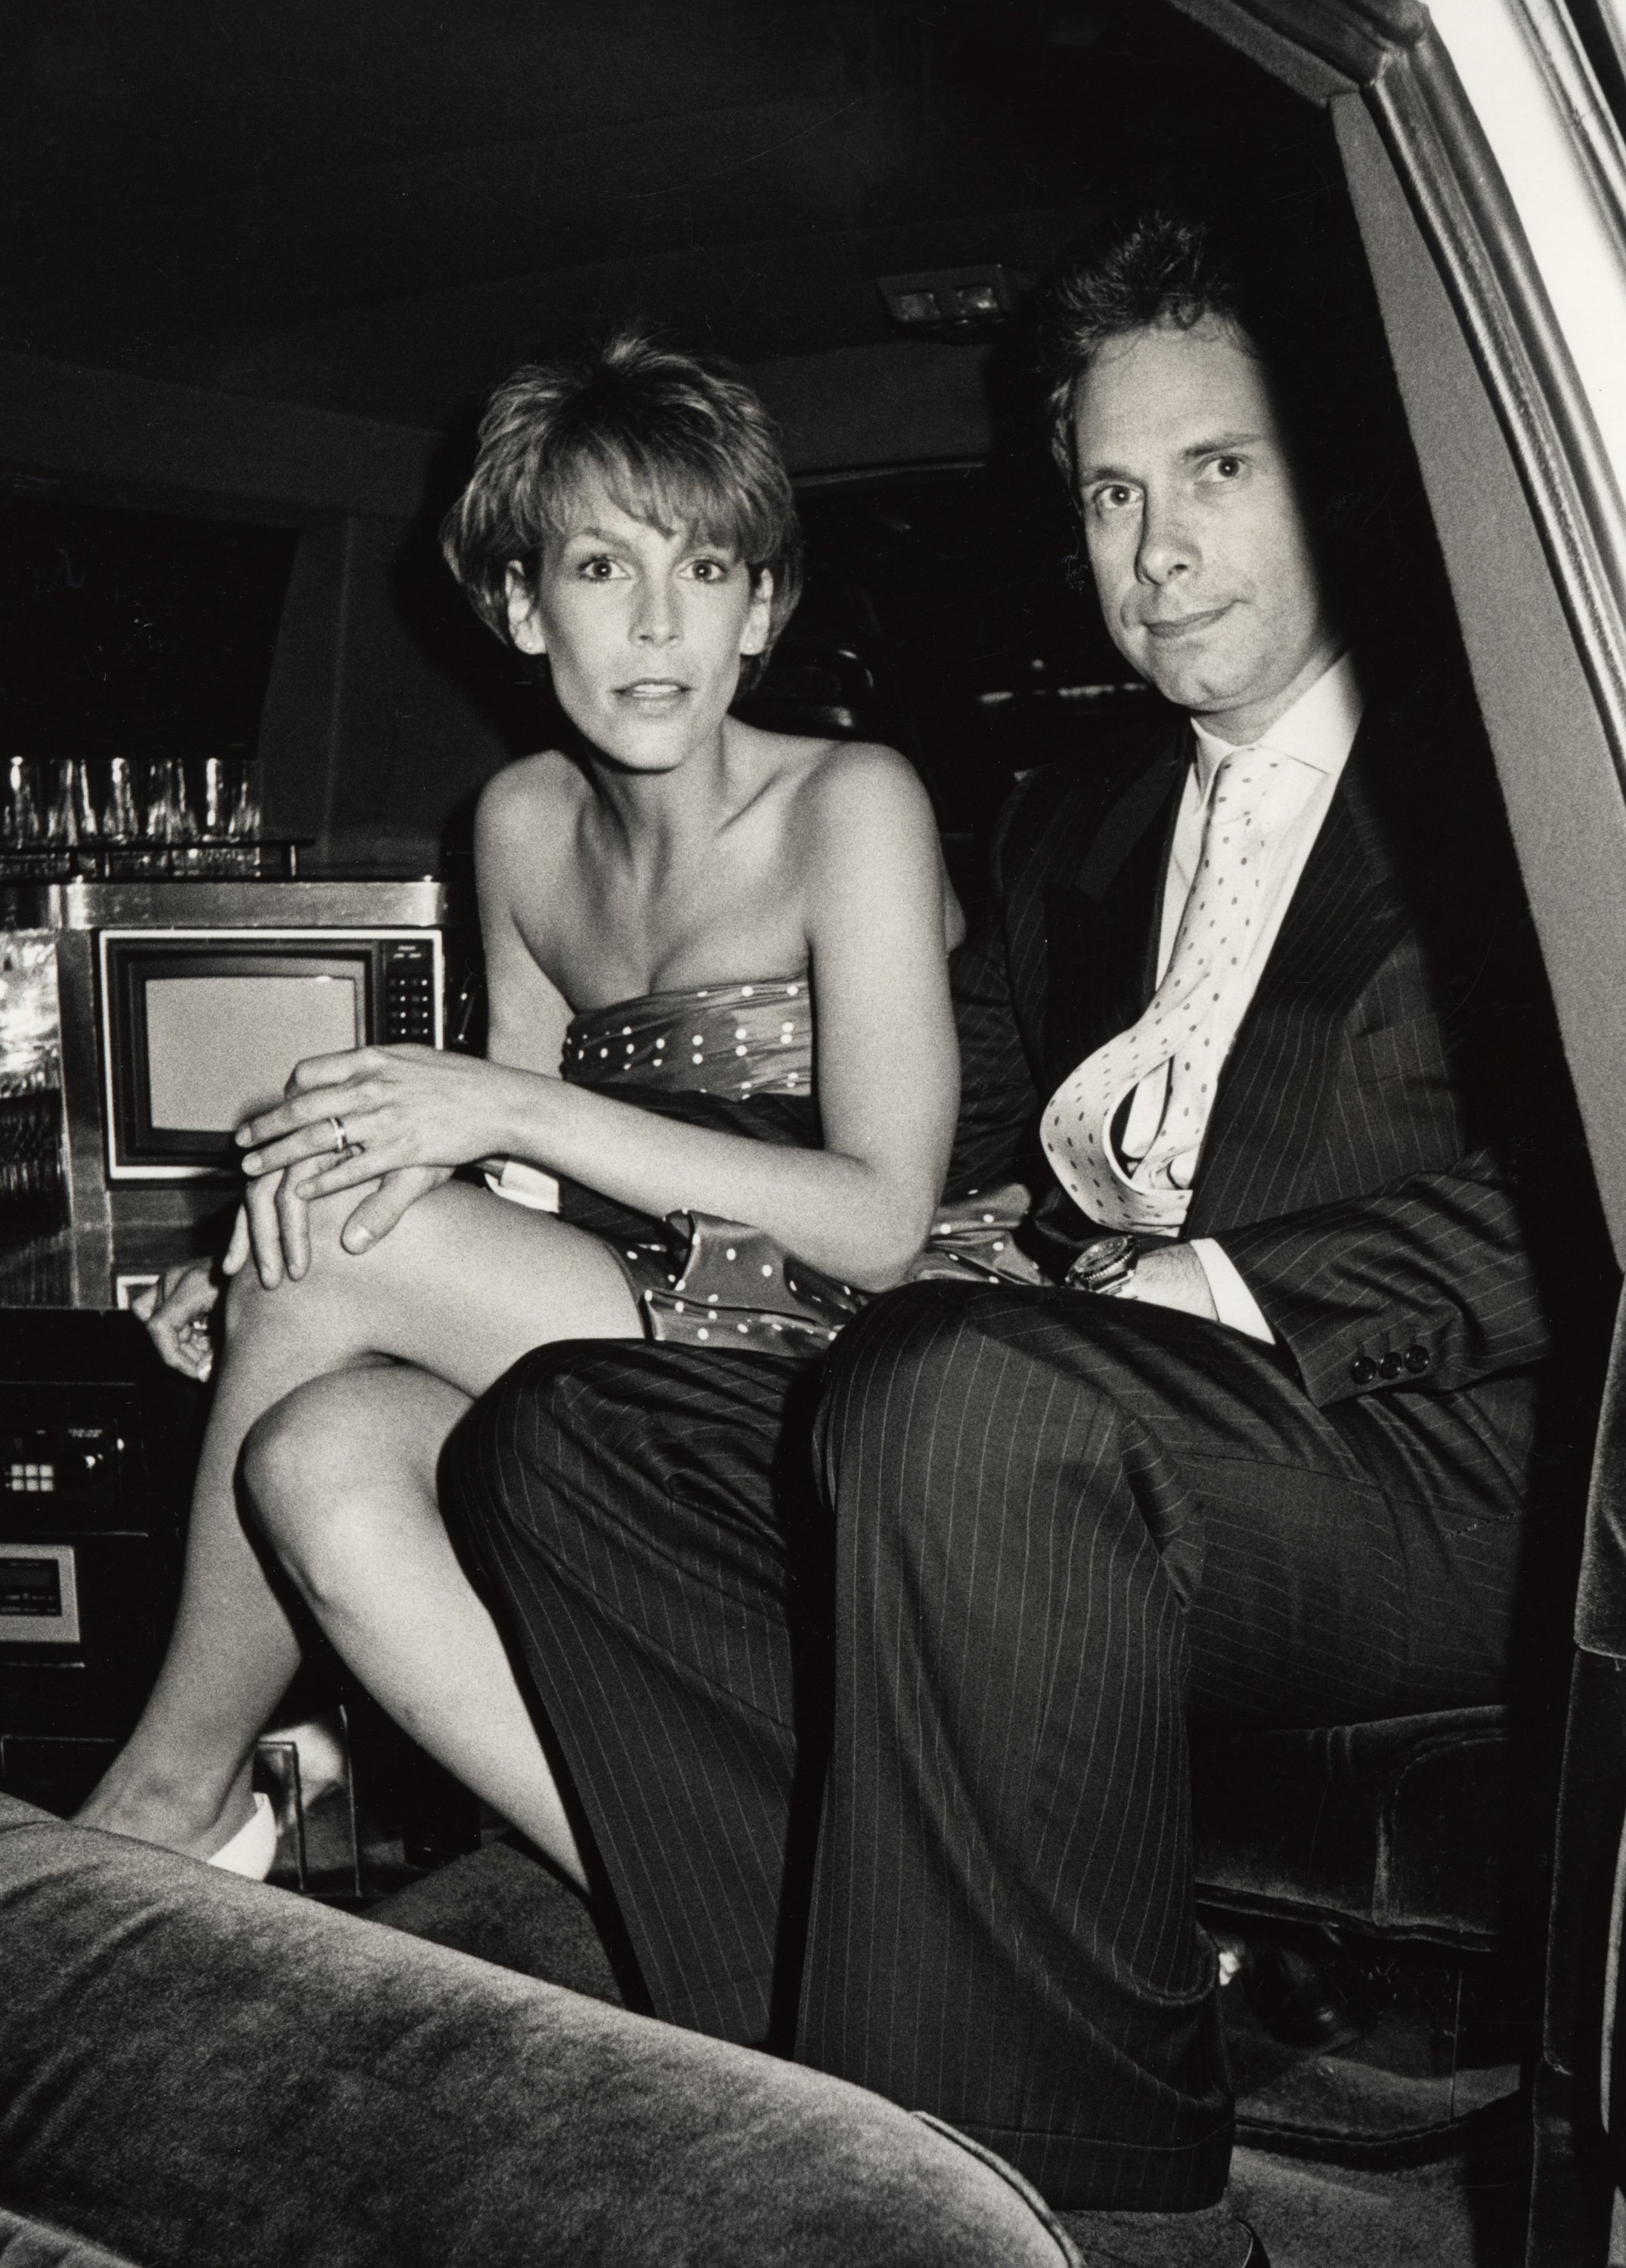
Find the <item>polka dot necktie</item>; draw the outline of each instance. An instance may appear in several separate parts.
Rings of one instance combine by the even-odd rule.
[[[1265,850],[1270,830],[1270,793],[1284,759],[1266,746],[1227,750],[1214,775],[1197,866],[1165,975],[1139,1020],[1084,1061],[1057,1088],[1041,1120],[1042,1145],[1061,1184],[1088,1217],[1106,1228],[1173,1233],[1181,1226],[1189,1204],[1191,1173],[1210,1115],[1219,1072],[1252,996],[1245,975],[1264,916]],[[1167,1086],[1161,1122],[1145,1154],[1129,1167],[1117,1157],[1112,1130],[1115,1116],[1144,1079],[1162,1075]]]

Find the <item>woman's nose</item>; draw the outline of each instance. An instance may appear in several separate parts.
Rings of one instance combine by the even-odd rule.
[[[635,637],[641,642],[657,644],[669,644],[681,634],[674,594],[662,579],[651,578],[642,584],[633,626]]]

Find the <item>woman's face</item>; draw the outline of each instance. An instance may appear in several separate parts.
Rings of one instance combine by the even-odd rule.
[[[695,750],[714,740],[737,688],[741,656],[762,652],[769,635],[771,578],[763,572],[754,588],[749,569],[726,548],[701,541],[688,530],[668,532],[627,513],[597,483],[585,484],[573,502],[566,530],[548,542],[533,590],[515,566],[509,570],[509,618],[514,642],[524,652],[548,655],[555,692],[568,716],[596,749],[630,769],[651,773],[674,770]]]

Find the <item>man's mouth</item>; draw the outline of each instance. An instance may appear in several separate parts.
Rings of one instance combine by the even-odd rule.
[[[1167,618],[1143,618],[1137,625],[1148,637],[1160,643],[1176,641],[1183,637],[1198,634],[1217,622],[1228,612],[1232,602],[1226,601],[1214,608]]]

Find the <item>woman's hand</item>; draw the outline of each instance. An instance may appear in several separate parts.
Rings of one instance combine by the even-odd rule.
[[[481,1059],[402,1044],[311,1059],[296,1066],[283,1102],[239,1129],[237,1140],[250,1150],[243,1163],[251,1182],[301,1167],[298,1194],[306,1201],[413,1169],[438,1169],[439,1178],[454,1167],[504,1152],[518,1111],[534,1120],[541,1090],[551,1083]],[[381,1206],[371,1226],[372,1241],[407,1209]],[[412,1189],[409,1202],[431,1183]]]
[[[311,1247],[308,1206],[312,1183],[320,1170],[320,1160],[250,1179],[221,1270],[227,1278],[237,1274],[252,1255],[263,1288],[274,1290],[284,1280],[300,1281],[309,1267]],[[339,1241],[346,1252],[360,1256],[389,1233],[418,1199],[450,1178],[449,1167],[402,1168],[369,1180],[364,1195],[343,1224]]]
[[[221,1294],[208,1263],[196,1263],[166,1270],[161,1284],[133,1295],[130,1307],[144,1323],[165,1364],[186,1376],[200,1381],[208,1381],[212,1370],[213,1347],[208,1320]]]

